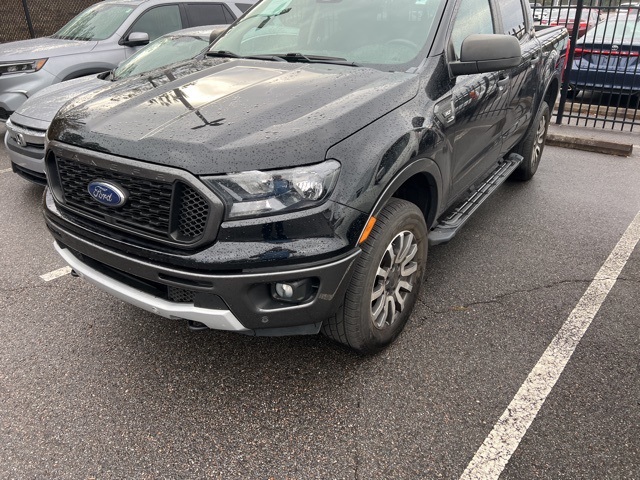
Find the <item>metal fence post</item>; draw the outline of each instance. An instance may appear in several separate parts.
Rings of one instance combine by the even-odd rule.
[[[575,49],[579,31],[579,26],[583,8],[583,0],[577,0],[576,7],[576,12],[572,32],[570,38],[569,52],[563,75],[563,79],[560,99],[556,119],[556,124],[561,124],[567,99],[568,83],[569,76],[571,72],[574,58]]]
[[[35,38],[35,33],[32,22],[29,9],[27,2],[27,0],[22,0],[22,3],[25,14],[25,18],[27,23],[31,38]]]

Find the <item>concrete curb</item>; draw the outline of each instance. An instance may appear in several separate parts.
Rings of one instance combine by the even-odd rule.
[[[587,151],[627,157],[631,155],[633,151],[633,144],[629,143],[624,143],[614,142],[598,139],[571,136],[549,132],[547,137],[546,144],[548,145]]]

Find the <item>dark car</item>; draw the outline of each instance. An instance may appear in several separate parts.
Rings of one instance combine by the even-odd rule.
[[[610,20],[600,26],[595,30],[589,33],[576,44],[574,60],[569,77],[569,83],[575,93],[581,90],[598,90],[615,91],[627,94],[634,94],[640,92],[640,71],[638,67],[640,52],[640,23],[637,16],[632,19],[626,19]]]
[[[540,162],[550,116],[558,91],[562,49],[566,47],[566,29],[553,27],[537,33],[524,0],[479,3],[474,0],[262,0],[213,43],[207,58],[128,80],[63,107],[48,130],[46,220],[60,254],[78,275],[120,298],[164,317],[188,319],[192,327],[231,330],[253,335],[324,334],[364,354],[382,349],[397,338],[410,316],[425,274],[428,246],[449,241],[477,209],[509,177],[531,180]]]

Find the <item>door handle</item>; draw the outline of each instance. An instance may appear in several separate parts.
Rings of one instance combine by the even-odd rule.
[[[502,92],[508,85],[509,83],[509,76],[501,76],[497,83],[498,87],[498,90]]]
[[[538,53],[535,53],[531,58],[531,65],[533,65],[539,62],[541,57],[542,56]]]

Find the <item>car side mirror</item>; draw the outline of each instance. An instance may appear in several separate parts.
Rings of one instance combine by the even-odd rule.
[[[450,62],[449,66],[451,71],[454,76],[498,71],[518,66],[522,61],[522,52],[517,38],[510,35],[490,34],[472,34],[465,38],[461,46],[460,60],[456,61]]]
[[[123,44],[130,47],[147,45],[150,42],[148,33],[144,32],[131,32]]]
[[[211,31],[209,39],[209,44],[213,43],[216,39],[224,33],[226,32],[227,28],[228,27],[217,27]]]

